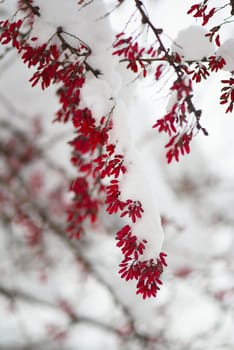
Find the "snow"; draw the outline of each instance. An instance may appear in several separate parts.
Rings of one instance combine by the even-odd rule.
[[[224,41],[219,49],[217,50],[216,55],[219,56],[220,56],[225,59],[226,64],[225,65],[223,68],[223,70],[228,71],[233,71],[234,69],[234,39],[229,39],[225,41]]]
[[[131,348],[135,350],[143,348],[128,335],[120,342],[117,334],[91,323],[82,322],[69,326],[70,319],[58,307],[58,300],[63,299],[68,300],[79,317],[87,317],[118,329],[126,327],[128,318],[121,305],[126,307],[138,331],[151,336],[163,336],[166,340],[161,348],[218,349],[233,349],[233,302],[231,291],[234,285],[233,274],[233,185],[234,165],[232,160],[234,116],[226,117],[222,107],[218,104],[220,76],[211,79],[209,85],[201,84],[195,94],[195,102],[203,111],[202,119],[210,134],[208,138],[199,135],[192,145],[192,153],[178,164],[167,165],[165,160],[164,139],[150,128],[158,116],[162,116],[172,100],[162,103],[160,99],[166,100],[164,91],[152,86],[152,81],[133,81],[135,76],[118,63],[117,59],[110,56],[110,43],[120,22],[122,29],[133,11],[133,1],[128,1],[111,14],[111,28],[108,18],[100,19],[107,11],[115,6],[116,1],[94,2],[78,11],[76,1],[54,0],[47,1],[37,0],[43,14],[37,21],[33,35],[39,36],[39,43],[48,40],[59,25],[89,44],[93,51],[89,63],[101,69],[103,75],[98,80],[90,74],[82,93],[82,103],[92,109],[96,120],[109,112],[114,104],[112,140],[117,142],[117,152],[124,154],[128,172],[121,180],[122,199],[141,200],[144,210],[143,217],[132,226],[139,239],[145,238],[149,241],[143,259],[154,257],[163,249],[168,253],[169,268],[162,277],[164,283],[156,299],[144,301],[135,295],[135,281],[127,283],[118,277],[117,268],[121,257],[112,233],[121,225],[117,218],[111,219],[103,213],[103,222],[97,224],[80,243],[82,253],[96,271],[92,275],[80,261],[76,264],[71,249],[55,237],[51,238],[49,229],[45,227],[45,234],[49,236],[45,246],[45,261],[34,257],[30,250],[23,251],[22,243],[14,248],[8,240],[12,235],[1,225],[0,248],[2,262],[0,271],[1,283],[8,287],[17,288],[42,300],[41,304],[28,305],[26,301],[16,302],[20,314],[9,313],[10,301],[1,295],[0,336],[0,347],[17,346],[27,343],[28,339],[37,340],[47,339],[45,324],[54,323],[63,328],[69,328],[68,337],[61,346],[57,344],[54,348],[81,349],[111,349],[115,350]],[[12,53],[10,65],[6,67],[6,60],[0,62],[1,78],[0,97],[12,94],[16,112],[12,113],[1,101],[1,118],[5,116],[16,125],[21,125],[22,118],[17,111],[24,112],[26,123],[32,115],[42,116],[46,129],[46,140],[65,129],[64,125],[50,124],[58,107],[53,87],[43,92],[38,88],[31,89],[28,79],[31,75]],[[207,57],[215,52],[214,46],[204,37],[205,29],[194,25],[192,20],[183,14],[192,1],[181,1],[181,6],[168,0],[156,2],[152,0],[146,2],[159,26],[165,26],[164,39],[167,34],[175,40],[172,48],[182,54],[186,60]],[[65,168],[68,175],[72,174],[69,163],[69,149],[64,150],[65,140],[48,151],[52,158]],[[227,39],[215,54],[224,56],[227,63],[226,69],[233,69],[233,39]],[[186,278],[176,278],[175,270],[190,267],[193,272]],[[215,293],[228,289],[230,295],[225,302],[215,300]],[[160,214],[166,219],[164,245]],[[48,277],[44,283],[39,282],[42,273]],[[19,267],[17,262],[22,260],[30,263]],[[67,141],[73,137],[69,127]],[[135,20],[132,26],[137,28],[139,21]],[[101,283],[97,276],[101,277],[107,284]],[[44,300],[54,306],[43,305]],[[155,342],[151,348],[161,347]],[[17,239],[23,233],[18,232]]]
[[[158,206],[157,193],[154,188],[153,183],[148,175],[147,167],[143,165],[143,161],[139,155],[136,152],[132,153],[130,159],[133,159],[132,163],[127,167],[128,171],[122,182],[120,187],[122,201],[131,198],[134,200],[139,200],[142,204],[144,212],[140,220],[133,224],[132,225],[133,232],[140,240],[145,239],[147,240],[146,249],[142,257],[143,260],[148,259],[153,259],[158,256],[162,249],[163,238],[164,234],[161,225],[161,220]],[[126,159],[128,160],[128,151]],[[131,222],[129,222],[130,226]]]
[[[213,43],[210,43],[209,39],[204,35],[209,32],[201,26],[192,25],[187,28],[182,30],[178,33],[174,43],[172,46],[172,51],[176,52],[180,55],[186,60],[199,60],[203,58],[211,56],[214,52],[215,47]]]
[[[98,122],[104,116],[108,115],[113,107],[112,96],[112,92],[110,87],[107,81],[101,78],[97,79],[92,77],[86,83],[81,91],[81,100],[83,105],[87,107],[94,112],[93,116]]]
[[[180,310],[179,315],[172,311],[174,315],[172,321],[174,325],[172,333],[172,337],[177,339],[183,337],[185,342],[192,338],[195,338],[204,333],[208,332],[215,324],[216,320],[219,316],[219,311],[216,305],[202,295],[197,294],[196,291],[192,291],[186,288],[181,288],[177,291],[186,295],[186,300],[182,300],[181,304],[178,302],[177,306]],[[191,304],[190,308],[185,308],[185,304]],[[203,316],[206,315],[206,317]]]

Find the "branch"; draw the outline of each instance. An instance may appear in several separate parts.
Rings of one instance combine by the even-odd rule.
[[[61,138],[67,135],[63,133],[58,135],[57,135],[52,138],[47,142],[46,142],[39,147],[34,144],[34,150],[33,157],[30,161],[30,166],[33,160],[38,160],[38,158],[42,159],[47,164],[49,168],[55,171],[65,177],[65,170],[57,164],[51,159],[47,156],[48,150],[51,147],[55,145],[55,143],[61,141]],[[4,121],[0,121],[0,127],[6,130],[12,135],[13,135],[19,139],[23,146],[27,146],[32,144],[31,140],[27,138],[26,133],[25,133],[17,128],[7,121],[3,120]],[[7,159],[10,155],[15,156],[15,153],[11,151],[8,147],[5,147],[3,143],[0,142],[0,153]],[[18,158],[22,163],[24,160],[23,158]],[[16,110],[13,108],[14,112]],[[1,95],[0,98],[1,100]]]
[[[133,62],[133,61],[150,63],[153,62],[168,62],[168,60],[164,58],[166,57],[158,58],[148,58],[140,57],[138,58],[134,58],[134,60],[131,60],[127,58],[122,59],[118,62]],[[205,57],[199,60],[184,60],[184,62],[190,65],[191,64],[199,62],[207,63],[211,62]],[[169,55],[170,59],[170,61],[174,61],[175,62],[173,55]],[[178,68],[176,65],[176,69]]]
[[[83,62],[82,62],[84,65],[87,71],[91,71],[96,78],[97,78],[102,74],[99,69],[95,69],[87,63],[87,59],[90,55],[92,51],[91,50],[87,44],[85,43],[80,39],[66,32],[64,32],[62,27],[58,27],[56,33],[62,44],[62,48],[65,49],[69,49],[71,53],[77,55],[75,56],[81,57],[77,51],[77,49],[73,47],[66,41],[62,35],[62,33],[64,33],[70,36],[75,38],[77,40],[87,49],[87,53]]]
[[[232,17],[234,14],[234,0],[230,0],[231,12]]]
[[[167,49],[163,43],[160,36],[162,33],[162,29],[159,29],[154,26],[146,12],[145,7],[142,1],[140,0],[135,0],[135,3],[136,7],[140,13],[142,20],[142,24],[147,24],[154,34],[159,44],[159,50],[164,53],[165,57],[164,56],[165,59],[174,70],[177,76],[179,81],[183,81],[184,73],[179,64],[177,65],[171,55],[169,54]],[[197,110],[193,103],[192,98],[192,94],[191,94],[187,96],[186,101],[189,113],[194,113],[196,119],[196,123],[197,129],[202,131],[207,137],[208,133],[205,128],[201,126],[200,122],[201,114],[201,110]]]
[[[41,9],[37,6],[33,6],[29,0],[21,0],[32,12],[33,14],[39,17],[40,17],[40,14],[39,9]]]
[[[97,320],[90,318],[86,316],[83,316],[79,314],[79,317],[74,311],[70,312],[66,312],[59,304],[60,303],[53,303],[43,299],[41,299],[35,296],[24,292],[17,289],[11,288],[11,289],[4,286],[0,285],[0,294],[1,294],[12,302],[13,300],[14,302],[16,298],[25,302],[33,304],[38,304],[42,306],[48,307],[61,312],[65,313],[68,318],[70,319],[69,326],[73,326],[78,323],[88,323],[98,327],[116,334],[117,330],[113,327]]]
[[[71,240],[65,233],[65,229],[61,225],[54,221],[48,213],[48,211],[35,202],[35,199],[32,195],[30,198],[30,193],[27,188],[27,186],[24,182],[21,177],[18,177],[21,187],[28,191],[28,199],[31,207],[37,216],[39,216],[41,220],[50,230],[53,235],[58,237],[63,244],[71,251],[76,261],[77,260],[81,260],[86,270],[91,274],[94,279],[108,290],[114,302],[122,311],[126,318],[129,330],[128,334],[123,334],[117,329],[101,322],[84,317],[78,316],[74,313],[70,314],[70,326],[78,322],[83,322],[90,323],[96,326],[103,328],[108,331],[113,332],[118,335],[127,336],[136,339],[144,344],[150,342],[155,342],[155,338],[150,340],[148,335],[140,332],[136,329],[134,318],[131,313],[128,307],[124,305],[117,295],[114,288],[102,277],[93,264],[85,255],[81,245],[76,242]],[[0,287],[0,293],[12,300],[15,296],[22,300],[34,303],[41,303],[49,307],[58,308],[58,306],[51,303],[17,290],[15,289],[8,289],[5,287]],[[16,190],[11,188],[13,196],[20,202],[22,201],[22,195]],[[12,219],[9,215],[5,214],[8,218],[7,222],[11,224]]]

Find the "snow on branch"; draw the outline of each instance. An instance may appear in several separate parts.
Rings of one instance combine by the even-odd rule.
[[[33,71],[30,81],[32,87],[39,86],[44,90],[55,84],[59,105],[54,121],[72,125],[74,135],[69,144],[71,148],[71,163],[74,167],[76,175],[70,184],[69,191],[72,195],[72,200],[66,209],[67,217],[67,233],[71,239],[82,237],[88,229],[98,222],[103,207],[109,215],[117,216],[120,224],[115,237],[123,258],[119,265],[120,276],[126,280],[136,280],[136,293],[145,298],[157,295],[161,281],[161,276],[166,266],[166,253],[162,252],[162,248],[164,233],[161,225],[160,212],[154,183],[145,169],[145,162],[154,160],[143,161],[134,138],[135,126],[133,122],[135,114],[139,115],[138,109],[141,104],[132,98],[128,78],[133,73],[144,79],[152,75],[155,84],[165,79],[166,71],[170,73],[169,99],[165,114],[155,121],[151,127],[167,135],[168,139],[165,146],[167,162],[179,161],[180,157],[190,153],[192,140],[199,132],[208,137],[208,132],[202,123],[202,110],[194,104],[194,84],[208,79],[210,75],[231,67],[229,62],[230,52],[225,52],[219,32],[227,20],[214,26],[202,36],[203,40],[214,45],[216,50],[206,57],[187,57],[183,45],[168,47],[164,40],[164,29],[154,24],[144,2],[140,0],[134,0],[135,13],[140,29],[129,31],[130,15],[124,31],[115,34],[105,15],[106,7],[102,1],[80,1],[76,4],[63,1],[64,14],[56,10],[58,5],[55,0],[48,2],[40,0],[20,0],[15,14],[10,18],[0,22],[0,42],[5,45],[14,47],[25,65]],[[208,7],[210,1],[206,0],[200,3],[192,5],[187,13],[200,21],[203,27],[207,26],[223,8]],[[222,80],[220,103],[227,105],[226,113],[232,112],[234,100],[233,87],[233,70],[230,70],[231,78]],[[25,214],[18,210],[19,220],[32,230],[36,227]],[[188,37],[191,29],[179,34],[178,42]],[[151,32],[151,38],[144,46],[143,32]],[[127,63],[128,72],[123,73],[122,65]],[[125,1],[118,1],[116,10]],[[233,1],[230,5],[233,13]]]

